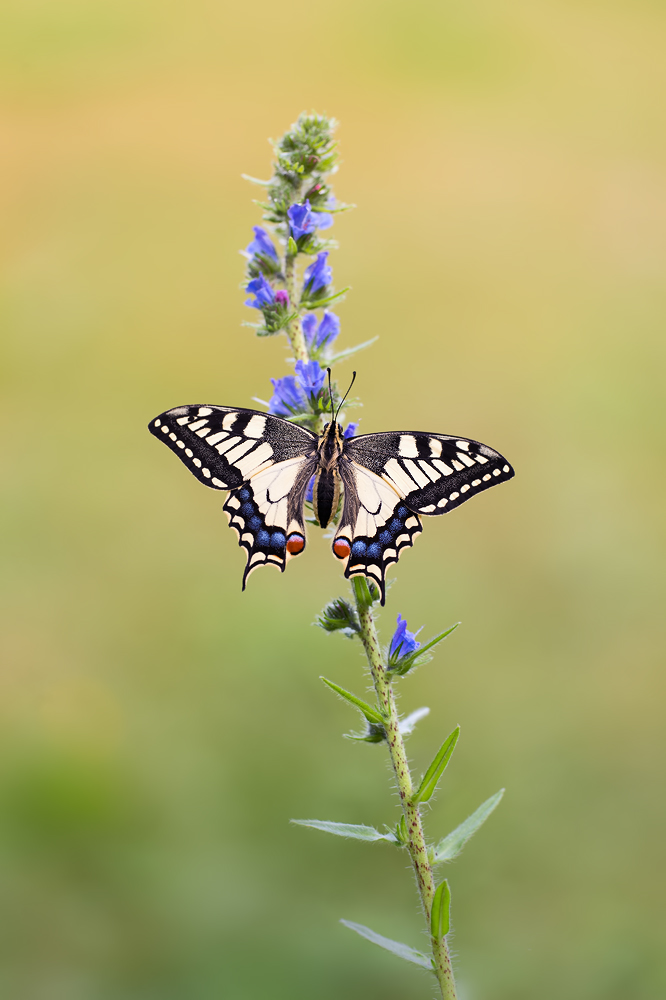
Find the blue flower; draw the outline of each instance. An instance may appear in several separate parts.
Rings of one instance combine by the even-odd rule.
[[[305,500],[310,503],[313,503],[313,491],[315,479],[315,475],[313,474],[310,479],[306,492],[305,496]]]
[[[271,379],[274,391],[270,401],[268,413],[289,418],[298,412],[303,412],[307,410],[307,399],[295,376],[289,375],[279,379]]]
[[[317,361],[312,361],[306,362],[299,360],[295,366],[299,385],[306,394],[316,397],[319,393],[325,382],[326,374]]]
[[[417,641],[416,637],[417,633],[408,632],[406,620],[402,619],[399,613],[397,620],[397,627],[392,638],[389,651],[389,659],[394,662],[398,659],[407,656],[419,649],[421,644]]]
[[[310,350],[314,343],[317,327],[317,318],[315,313],[307,313],[302,320],[302,326],[307,346]]]
[[[290,232],[295,241],[304,235],[313,233],[317,227],[317,221],[313,212],[312,214],[309,199],[302,204],[295,204],[290,207],[287,213],[290,226]]]
[[[263,275],[259,275],[258,277],[249,282],[245,290],[255,296],[254,300],[250,299],[246,300],[245,305],[258,309],[262,309],[266,306],[273,304],[275,300],[275,294],[273,288]]]
[[[245,251],[253,257],[257,255],[263,255],[271,258],[277,262],[278,258],[277,252],[273,243],[266,231],[262,227],[254,226],[253,229],[255,237],[247,247]]]
[[[359,422],[350,422],[347,426],[344,431],[343,436],[346,439],[352,438],[355,434],[359,425]]]
[[[310,349],[319,349],[332,343],[338,337],[340,330],[340,321],[338,316],[333,313],[326,311],[318,327],[315,313],[309,313],[304,317],[302,323],[307,344]]]
[[[304,293],[311,296],[328,285],[332,279],[332,268],[326,264],[329,252],[325,251],[318,254],[316,260],[304,271]]]
[[[312,213],[316,220],[317,229],[329,229],[333,224],[333,215],[327,212],[315,211]],[[328,208],[333,208],[337,202],[335,196],[330,195],[325,206]]]
[[[333,217],[330,213],[326,213],[317,211],[313,211],[311,214],[317,228],[323,230],[332,227],[333,223]]]

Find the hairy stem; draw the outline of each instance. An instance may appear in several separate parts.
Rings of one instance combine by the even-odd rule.
[[[399,729],[398,714],[392,684],[383,663],[371,605],[368,600],[368,588],[364,578],[355,577],[352,581],[361,629],[360,635],[365,650],[380,708],[385,724],[387,743],[399,793],[409,839],[407,844],[414,870],[425,917],[429,928],[435,885],[432,869],[429,862],[424,832],[418,805],[411,804],[414,790],[403,739]],[[456,991],[446,938],[431,937],[433,963],[443,1000],[456,1000]]]
[[[308,353],[299,312],[286,327],[286,331],[295,360],[308,361]],[[287,246],[284,267],[286,289],[289,296],[290,308],[297,309],[300,297],[296,289],[296,277],[295,256],[291,255]]]

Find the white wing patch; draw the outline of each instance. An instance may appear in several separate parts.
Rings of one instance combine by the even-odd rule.
[[[396,506],[400,501],[400,496],[395,489],[384,480],[369,470],[353,462],[357,492],[361,505],[353,531],[354,536],[363,535],[372,538],[391,518]]]
[[[288,498],[298,473],[304,461],[303,457],[297,458],[274,464],[252,476],[250,484],[256,504],[264,518],[266,525],[282,527],[285,531],[288,526]]]

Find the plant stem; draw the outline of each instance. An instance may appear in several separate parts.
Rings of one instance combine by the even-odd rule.
[[[411,800],[414,790],[403,739],[399,729],[399,719],[392,684],[383,663],[371,605],[367,599],[368,588],[364,578],[355,577],[352,581],[361,629],[360,636],[364,646],[378,701],[385,723],[387,743],[399,793],[409,839],[407,846],[415,872],[417,884],[427,924],[429,929],[435,882],[428,856],[424,832],[418,805],[413,805]],[[437,938],[430,935],[434,967],[443,1000],[456,1000],[456,991],[446,937]]]
[[[308,353],[299,313],[287,326],[286,331],[295,360],[308,361]],[[296,309],[299,298],[296,292],[296,279],[295,256],[290,254],[288,247],[285,254],[284,268],[286,289],[289,295],[290,308]]]

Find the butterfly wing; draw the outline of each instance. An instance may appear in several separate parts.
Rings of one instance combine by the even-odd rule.
[[[398,560],[402,549],[411,546],[415,537],[423,529],[418,514],[434,515],[448,512],[478,493],[514,476],[513,468],[498,452],[479,442],[456,436],[415,432],[385,432],[360,436],[347,440],[340,469],[345,487],[345,500],[342,517],[334,542],[334,553],[343,558],[345,540],[350,547],[345,576],[366,575],[378,585],[384,603],[386,567]]]
[[[231,491],[223,507],[247,555],[243,587],[249,574],[260,565],[275,564],[283,571],[290,557],[303,551],[305,544],[303,505],[307,485],[316,465],[317,435],[286,420],[254,410],[210,405],[178,406],[161,414],[150,423],[149,430],[178,456],[199,481],[210,488]]]

